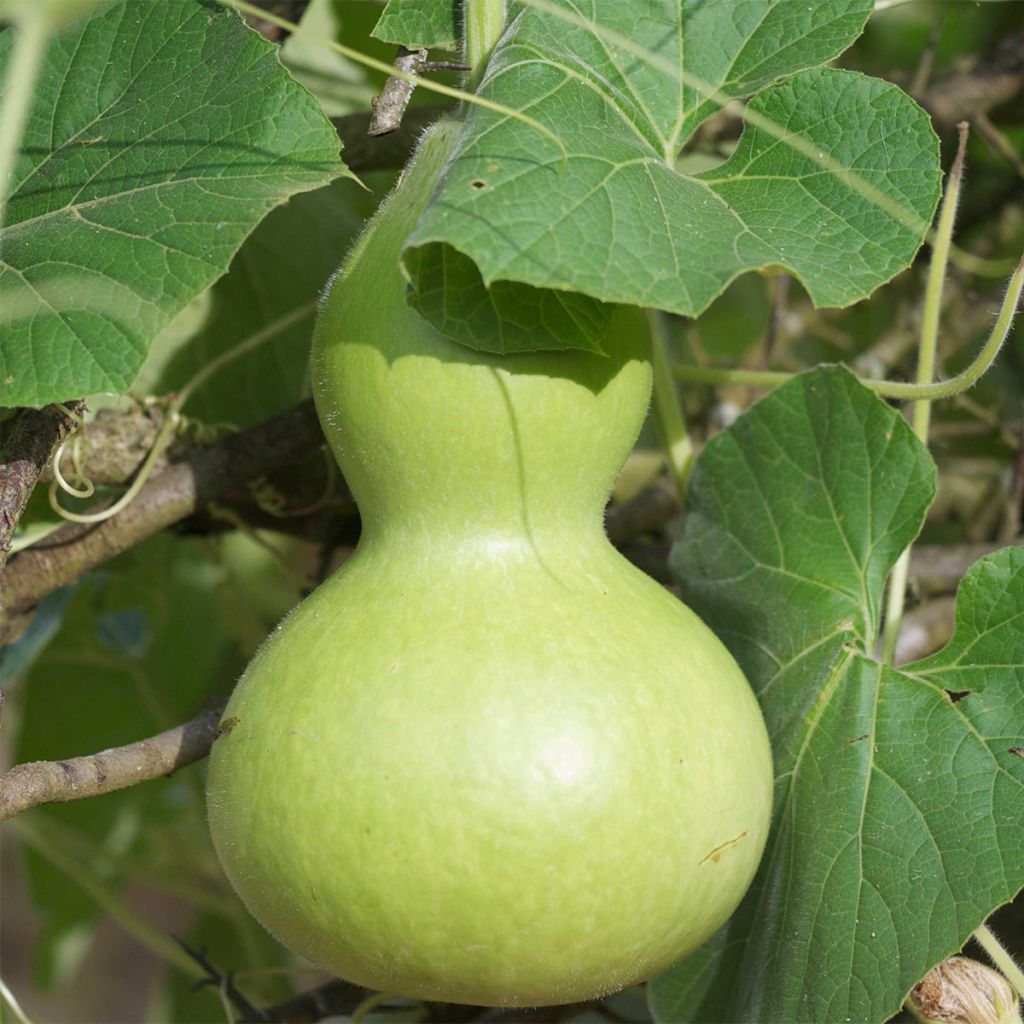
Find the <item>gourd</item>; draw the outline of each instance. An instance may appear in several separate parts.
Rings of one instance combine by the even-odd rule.
[[[460,125],[437,123],[328,290],[316,330],[312,364],[315,399],[325,432],[361,511],[362,534],[356,553],[281,624],[257,654],[231,697],[209,767],[209,819],[215,846],[227,875],[253,914],[286,945],[332,972],[370,988],[422,999],[490,1005],[545,1005],[593,998],[650,976],[704,942],[732,913],[755,872],[768,830],[772,781],[769,744],[757,703],[732,656],[688,608],[616,553],[602,532],[603,504],[644,419],[651,384],[645,321],[633,308],[613,312],[601,354],[576,351],[493,356],[448,341],[407,305],[398,255],[441,175]]]

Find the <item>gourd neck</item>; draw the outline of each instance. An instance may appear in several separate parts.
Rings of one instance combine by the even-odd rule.
[[[407,285],[400,268],[402,247],[424,213],[459,134],[458,123],[442,122],[430,129],[391,197],[384,203],[329,290],[316,329],[312,361],[314,393],[325,432],[363,516],[365,545],[395,544],[476,557],[505,550],[510,558],[542,551],[548,559],[559,549],[601,542],[604,503],[642,424],[650,391],[647,322],[641,311],[621,306],[610,313],[602,353],[551,351],[500,356],[474,351],[445,337],[406,303]]]

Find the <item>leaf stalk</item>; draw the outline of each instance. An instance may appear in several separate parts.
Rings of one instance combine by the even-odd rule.
[[[972,387],[990,368],[1009,334],[1024,285],[1024,254],[1011,277],[995,323],[984,345],[970,365],[958,374],[944,381],[926,384],[858,378],[865,387],[884,398],[908,401],[945,399],[954,397]],[[679,379],[719,385],[732,385],[763,388],[774,388],[794,378],[797,373],[784,371],[762,371],[675,364],[672,371]]]
[[[916,379],[919,385],[927,386],[933,381],[938,341],[942,294],[948,265],[956,212],[962,182],[968,127],[966,122],[960,125],[959,145],[950,173],[948,186],[943,201],[926,285]],[[893,665],[904,608],[910,563],[911,544],[900,555],[890,576],[882,640],[882,661],[888,665]],[[923,398],[914,402],[911,417],[912,430],[927,448],[931,414],[931,399]]]
[[[1024,971],[1016,962],[1011,955],[1002,945],[991,930],[983,923],[973,932],[973,937],[984,950],[992,962],[1007,980],[1015,992],[1019,999],[1024,999]]]
[[[694,457],[693,445],[688,433],[677,387],[673,374],[668,345],[667,315],[656,310],[647,310],[651,332],[653,377],[653,401],[655,416],[669,468],[674,480],[680,501],[684,500]]]
[[[475,91],[481,82],[490,55],[505,29],[507,18],[505,0],[465,0],[465,51],[466,61],[471,69],[467,84],[470,90]]]

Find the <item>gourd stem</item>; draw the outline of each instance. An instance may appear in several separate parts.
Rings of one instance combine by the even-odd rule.
[[[25,124],[29,113],[34,84],[41,64],[49,32],[49,25],[45,3],[26,4],[19,19],[13,54],[4,84],[5,93],[0,111],[0,226],[5,221],[6,199]]]
[[[1011,955],[1002,945],[991,930],[983,924],[973,932],[973,937],[984,950],[992,962],[1015,991],[1018,998],[1024,998],[1024,971],[1016,962]]]
[[[1024,285],[1024,254],[1011,277],[996,321],[988,338],[972,363],[957,375],[947,380],[925,385],[905,382],[876,380],[860,378],[862,384],[883,398],[913,401],[927,399],[934,401],[953,397],[973,386],[992,365],[1008,335]],[[675,364],[672,371],[679,379],[714,384],[726,384],[764,388],[774,388],[794,378],[796,373],[781,371],[759,371]]]
[[[656,310],[648,310],[648,318],[651,330],[653,379],[653,400],[655,416],[668,464],[677,488],[680,501],[684,500],[694,455],[693,446],[688,433],[676,383],[673,376],[668,344],[667,316]]]
[[[483,76],[489,56],[503,33],[506,25],[506,13],[505,0],[465,0],[465,23],[464,27],[466,63],[471,67],[467,84],[469,89],[474,90],[478,87]]]
[[[940,214],[926,285],[916,379],[919,385],[928,386],[933,380],[937,347],[942,294],[949,258],[949,253],[961,183],[967,138],[967,126],[961,124],[958,150],[952,166]],[[882,661],[889,666],[893,664],[904,607],[909,570],[911,545],[907,545],[900,555],[890,577],[882,640]],[[923,445],[927,446],[931,411],[931,399],[925,398],[915,401],[911,416],[912,428]]]

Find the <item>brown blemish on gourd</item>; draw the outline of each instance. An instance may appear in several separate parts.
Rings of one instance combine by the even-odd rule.
[[[223,736],[228,734],[240,723],[240,719],[236,716],[232,716],[221,721],[217,727],[218,737]]]
[[[747,831],[744,831],[737,836],[719,845],[709,852],[699,863],[701,865],[709,861],[717,863],[724,852],[728,849],[736,845],[748,836]]]

